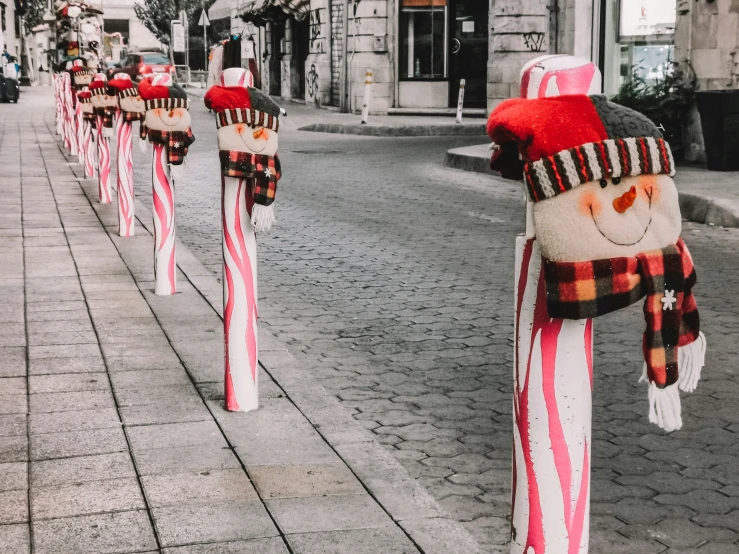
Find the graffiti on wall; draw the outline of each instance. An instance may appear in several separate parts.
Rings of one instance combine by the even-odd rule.
[[[307,91],[308,98],[313,99],[315,98],[318,92],[318,74],[316,69],[315,64],[311,64],[310,70],[306,78],[307,82],[306,93]]]
[[[542,49],[544,41],[544,33],[540,32],[531,32],[525,33],[523,35],[526,47],[533,52],[540,52]]]
[[[314,53],[323,53],[324,51],[321,28],[322,24],[321,17],[321,8],[310,11],[310,50]]]

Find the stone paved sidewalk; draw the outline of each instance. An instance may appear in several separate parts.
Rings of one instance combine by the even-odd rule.
[[[0,465],[0,553],[16,554],[164,552],[168,554],[245,553],[274,554],[479,552],[478,546],[371,436],[298,366],[294,358],[267,332],[262,335],[261,409],[248,414],[225,412],[222,407],[222,324],[218,314],[219,290],[214,277],[185,250],[180,251],[180,295],[154,297],[150,236],[139,220],[135,239],[116,237],[116,207],[96,204],[96,183],[79,178],[80,166],[64,156],[50,130],[50,111],[0,108]],[[138,216],[145,222],[148,213],[140,208]]]

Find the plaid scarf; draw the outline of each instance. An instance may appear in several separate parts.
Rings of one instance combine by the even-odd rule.
[[[676,245],[639,254],[634,258],[618,258],[581,262],[555,262],[545,259],[543,268],[546,284],[547,304],[550,318],[583,319],[606,314],[630,305],[646,296],[644,311],[647,327],[643,337],[643,350],[649,381],[662,388],[678,382],[678,347],[687,346],[698,338],[700,327],[698,311],[692,289],[696,282],[696,274],[690,254],[683,240],[679,239]]]
[[[274,202],[276,193],[277,182],[281,177],[281,165],[277,154],[273,157],[245,152],[221,150],[219,154],[223,177],[254,178],[253,194],[255,203],[268,206]]]
[[[147,128],[145,124],[145,114],[140,120],[140,135],[139,135],[141,140],[146,140],[148,136]]]
[[[113,124],[114,112],[115,108],[105,107],[102,108],[96,107],[93,108],[94,115],[102,118],[103,128],[113,128]]]
[[[123,118],[123,121],[130,122],[141,121],[145,118],[145,114],[140,112],[129,112],[121,110],[121,114]]]
[[[188,152],[188,148],[195,140],[194,136],[189,128],[185,131],[164,131],[151,129],[147,128],[149,141],[162,144],[167,147],[169,164],[174,165],[181,165],[184,161],[185,157]]]

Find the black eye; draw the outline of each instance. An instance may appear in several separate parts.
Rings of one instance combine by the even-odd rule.
[[[613,184],[616,185],[620,184],[621,180],[620,177],[614,177],[612,180]]]
[[[600,183],[601,188],[606,188],[608,181],[605,179],[600,179],[599,183]]]

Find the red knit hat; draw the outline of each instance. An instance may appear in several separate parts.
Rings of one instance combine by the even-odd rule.
[[[138,91],[140,96],[145,102],[146,110],[161,108],[168,109],[179,108],[183,108],[187,109],[189,104],[187,93],[178,85],[173,81],[171,76],[167,74],[159,74],[154,76],[148,77],[139,84]]]
[[[493,111],[489,119],[487,129],[489,136],[498,147],[491,160],[491,168],[498,171],[506,178],[519,180],[524,176],[532,200],[536,202],[558,195],[587,182],[643,174],[661,174],[674,175],[674,163],[670,148],[653,122],[640,113],[611,102],[604,96],[571,95],[533,99],[512,99],[503,102]]]
[[[216,112],[216,123],[218,128],[228,125],[237,124],[244,124],[254,127],[265,127],[275,131],[279,129],[279,117],[281,113],[280,107],[265,94],[257,89],[246,86],[247,72],[240,68],[230,68],[223,71],[221,75],[221,85],[212,86],[204,96],[204,102],[207,108]]]
[[[90,74],[90,75],[94,74],[94,70],[91,68],[85,66],[85,59],[79,58],[72,61],[72,66],[69,70],[73,75]]]
[[[94,96],[107,94],[107,79],[104,73],[97,73],[94,77],[92,81],[88,86],[91,94]]]
[[[79,101],[84,104],[91,103],[91,93],[87,87],[85,87],[77,93],[77,96]]]
[[[112,79],[107,84],[108,94],[112,96],[125,97],[138,95],[138,88],[127,73],[119,73],[114,75]]]

